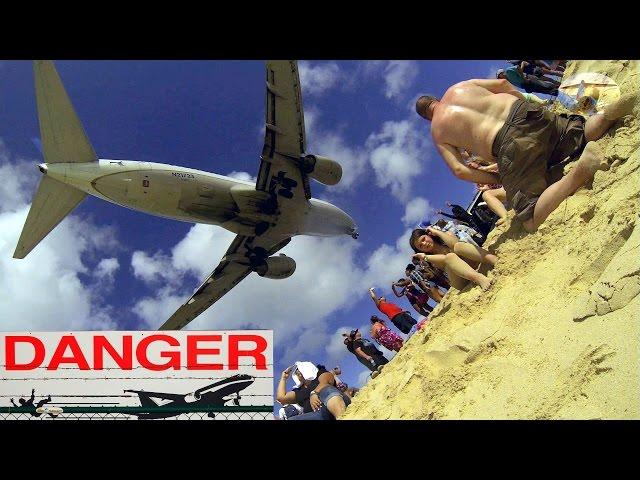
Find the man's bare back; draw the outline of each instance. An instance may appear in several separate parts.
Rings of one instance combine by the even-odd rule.
[[[432,121],[432,136],[436,144],[445,144],[474,153],[490,161],[494,161],[492,154],[492,145],[498,131],[502,128],[511,108],[517,97],[510,93],[493,93],[471,80],[456,84],[448,89],[434,110]]]
[[[638,97],[637,91],[627,92],[617,101],[606,106],[603,112],[585,119],[579,116],[562,116],[547,112],[529,117],[527,105],[515,105],[516,99],[525,100],[525,96],[504,79],[488,80],[475,79],[459,83],[449,88],[441,100],[429,95],[420,96],[416,102],[416,113],[432,123],[432,134],[436,148],[456,178],[481,184],[502,183],[506,199],[527,231],[532,232],[569,196],[592,179],[598,170],[608,170],[608,164],[601,150],[594,141],[602,137],[620,117],[633,113]],[[504,166],[506,161],[510,167],[499,175],[467,166],[461,153],[462,149]],[[566,159],[577,159],[577,166],[559,180],[549,183],[548,167]],[[496,149],[499,159],[493,158],[493,143],[510,115],[514,116],[509,127],[504,133]],[[506,144],[510,147],[509,151],[503,151]],[[516,142],[515,138],[525,140]]]

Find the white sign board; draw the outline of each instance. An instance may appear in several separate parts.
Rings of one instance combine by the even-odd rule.
[[[97,412],[105,413],[106,418],[253,419],[272,418],[265,411],[271,411],[273,406],[273,332],[269,330],[246,330],[240,331],[124,331],[44,332],[0,332],[0,405],[3,418],[83,418]]]

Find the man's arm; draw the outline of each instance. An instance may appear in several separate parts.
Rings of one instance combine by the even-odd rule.
[[[373,287],[372,286],[369,290],[370,295],[376,306],[379,306],[380,300],[376,294]]]
[[[485,184],[494,183],[499,183],[499,178],[497,174],[482,171],[470,168],[462,163],[462,158],[456,147],[445,143],[437,143],[436,146],[439,152],[454,175],[459,179],[475,183],[481,183]]]
[[[513,95],[522,100],[526,100],[525,96],[511,84],[508,80],[504,79],[473,79],[468,81],[493,93],[505,93]]]
[[[370,362],[374,361],[373,360],[373,358],[364,353],[364,352],[361,347],[359,347],[355,349],[356,354],[361,357]]]

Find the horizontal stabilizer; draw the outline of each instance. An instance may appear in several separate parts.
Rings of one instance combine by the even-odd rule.
[[[34,61],[34,67],[35,87],[42,148],[46,163],[79,163],[97,161],[97,156],[79,120],[52,61]]]
[[[35,195],[13,257],[21,260],[86,197],[85,193],[44,175]]]

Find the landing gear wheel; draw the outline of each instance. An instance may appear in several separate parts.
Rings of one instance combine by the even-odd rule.
[[[275,195],[272,195],[272,196],[268,201],[264,202],[263,208],[263,212],[268,215],[272,215],[276,213],[278,207],[277,200]]]
[[[282,179],[281,184],[283,188],[290,189],[294,188],[299,184],[294,179],[288,178],[287,179],[286,177]]]
[[[265,233],[268,229],[270,225],[268,222],[259,222],[255,227],[255,236],[259,236]]]
[[[252,249],[252,254],[257,257],[261,258],[265,258],[269,255],[267,255],[267,251],[264,248],[260,247],[256,247]]]

